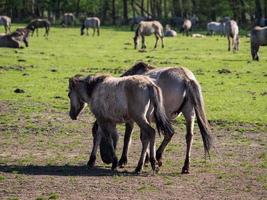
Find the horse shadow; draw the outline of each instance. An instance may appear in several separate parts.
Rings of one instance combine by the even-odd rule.
[[[14,165],[0,165],[0,172],[16,174],[33,175],[37,175],[35,176],[41,175],[62,176],[90,176],[94,177],[101,176],[140,176],[140,174],[137,174],[133,172],[123,171],[113,171],[109,168],[97,167],[89,168],[85,165],[81,166],[67,165],[60,166],[50,165],[41,166],[33,165],[24,166]],[[141,174],[145,176],[148,174]]]

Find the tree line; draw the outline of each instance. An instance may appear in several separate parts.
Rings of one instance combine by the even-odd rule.
[[[104,24],[125,24],[129,23],[129,19],[139,16],[148,16],[153,19],[157,19],[167,23],[170,18],[179,17],[187,18],[196,15],[200,22],[206,23],[208,21],[217,21],[224,16],[228,16],[238,21],[239,24],[246,25],[255,22],[256,19],[267,18],[267,0],[0,0],[0,15],[7,15],[12,17],[13,21],[21,21],[37,17],[48,18],[53,21],[60,20],[65,12],[73,12],[78,19],[87,16],[98,16]]]

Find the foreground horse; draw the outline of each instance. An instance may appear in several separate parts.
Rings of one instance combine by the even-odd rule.
[[[50,28],[50,24],[51,25],[49,21],[45,19],[37,19],[33,20],[28,24],[26,28],[31,29],[32,31],[32,37],[34,34],[35,29],[36,30],[36,34],[38,37],[38,28],[45,28],[45,32],[44,36],[48,36]]]
[[[11,30],[11,18],[10,18],[6,16],[0,16],[0,25],[3,25],[5,29],[5,30],[6,35],[9,31],[10,34]]]
[[[25,42],[24,43],[27,48],[29,46],[28,43],[29,34],[31,30],[27,28],[18,28],[15,32],[2,36],[0,36],[0,47],[18,48],[20,48],[22,47],[21,42]]]
[[[163,97],[166,114],[169,119],[174,119],[182,113],[184,115],[186,123],[186,154],[183,168],[182,169],[182,173],[189,173],[190,157],[191,148],[193,140],[193,133],[195,117],[197,118],[197,122],[199,127],[203,142],[205,153],[209,154],[209,151],[212,144],[212,140],[210,133],[209,125],[206,117],[203,98],[200,86],[192,72],[185,68],[180,67],[158,68],[152,67],[142,62],[135,65],[123,74],[122,76],[127,76],[137,74],[142,74],[153,79],[156,84],[161,88]],[[125,137],[124,140],[123,152],[119,164],[121,166],[127,164],[127,154],[133,128],[133,123],[126,123]],[[157,151],[156,156],[160,166],[162,163],[162,156],[165,148],[172,138],[173,134],[169,135],[165,135],[163,141]],[[105,141],[101,141],[100,147],[103,161],[105,162],[110,160],[108,150],[106,147]],[[95,131],[97,126],[96,122],[93,127],[93,136],[97,135]]]
[[[163,34],[163,28],[160,22],[156,21],[141,21],[138,25],[138,26],[135,32],[134,41],[134,46],[135,50],[138,46],[140,36],[142,39],[142,49],[146,48],[145,41],[145,36],[149,36],[153,34],[154,34],[156,38],[156,42],[154,48],[157,48],[157,46],[159,38],[161,39],[162,48],[164,48]]]
[[[234,20],[230,20],[225,23],[225,32],[227,37],[228,43],[228,51],[232,50],[231,49],[230,38],[232,38],[232,45],[233,51],[238,51],[239,49],[239,29],[237,24]]]
[[[186,36],[189,36],[189,32],[190,32],[192,27],[192,23],[189,19],[185,19],[182,26],[180,30],[180,34],[182,31],[183,34],[186,33]]]
[[[89,28],[93,28],[93,37],[95,34],[95,29],[97,30],[97,34],[99,37],[100,33],[100,19],[96,17],[89,17],[91,18],[86,18],[84,22],[81,27],[81,35],[84,35],[84,30],[86,27],[87,33],[87,35],[89,35],[88,30]]]
[[[217,22],[209,22],[207,25],[207,30],[209,35],[214,35],[214,33],[219,34],[222,36],[225,35],[225,23]]]
[[[258,51],[260,46],[266,46],[267,44],[267,26],[265,27],[261,27],[257,26],[253,28],[251,32],[251,55],[253,60],[259,60]]]
[[[154,117],[159,132],[161,130],[166,137],[173,134],[173,130],[170,123],[165,115],[165,111],[163,106],[161,90],[146,76],[133,76],[120,78],[116,78],[109,76],[97,76],[93,77],[89,76],[85,78],[74,77],[69,80],[69,95],[71,108],[70,109],[70,115],[71,119],[76,120],[78,115],[84,107],[86,103],[89,104],[92,112],[95,116],[99,126],[94,141],[95,142],[89,162],[94,162],[98,145],[102,137],[106,138],[112,158],[112,170],[116,169],[118,163],[113,144],[112,135],[116,134],[116,124],[118,123],[127,122],[132,124],[136,122],[141,130],[142,152],[137,166],[135,171],[138,173],[141,172],[144,163],[146,151],[149,145],[150,155],[150,160],[153,172],[157,169],[155,154],[155,130],[150,126],[150,122]]]

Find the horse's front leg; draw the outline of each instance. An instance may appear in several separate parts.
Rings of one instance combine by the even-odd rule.
[[[93,36],[95,36],[95,27],[93,27]]]
[[[96,166],[95,165],[96,157],[97,150],[99,145],[101,141],[102,135],[100,132],[97,122],[95,122],[92,128],[93,142],[93,146],[87,166],[92,167]]]
[[[142,47],[140,48],[145,49],[146,48],[145,39],[145,38],[142,34],[141,39],[142,37]]]
[[[161,166],[162,166],[162,159],[163,153],[166,147],[171,140],[173,136],[173,133],[169,135],[165,135],[163,140],[159,148],[157,149],[156,154],[156,158],[158,162],[158,165]]]
[[[232,50],[231,49],[231,47],[229,46],[231,46],[230,42],[230,38],[231,37],[227,36],[228,42],[228,51]]]
[[[97,28],[97,33],[99,37],[100,35],[100,30],[101,29]]]
[[[164,48],[164,37],[162,36],[160,37],[161,39],[162,48]]]
[[[131,135],[133,130],[134,124],[133,122],[129,122],[125,124],[126,128],[125,129],[125,133],[124,140],[123,151],[121,157],[119,161],[119,166],[122,167],[126,165],[128,160],[127,157],[128,159],[128,153],[129,145],[131,141]]]
[[[156,34],[155,33],[156,40],[154,48],[157,48],[158,40],[159,40],[159,36]]]

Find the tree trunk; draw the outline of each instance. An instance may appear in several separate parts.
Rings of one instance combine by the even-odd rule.
[[[144,0],[141,0],[141,9],[140,7],[141,11],[141,16],[144,16]]]
[[[80,0],[77,0],[76,7],[76,15],[78,18],[80,11]]]
[[[128,22],[128,0],[123,0],[123,13],[124,23],[127,24]]]
[[[112,0],[112,22],[114,26],[116,23],[116,15],[115,4],[115,0]]]

